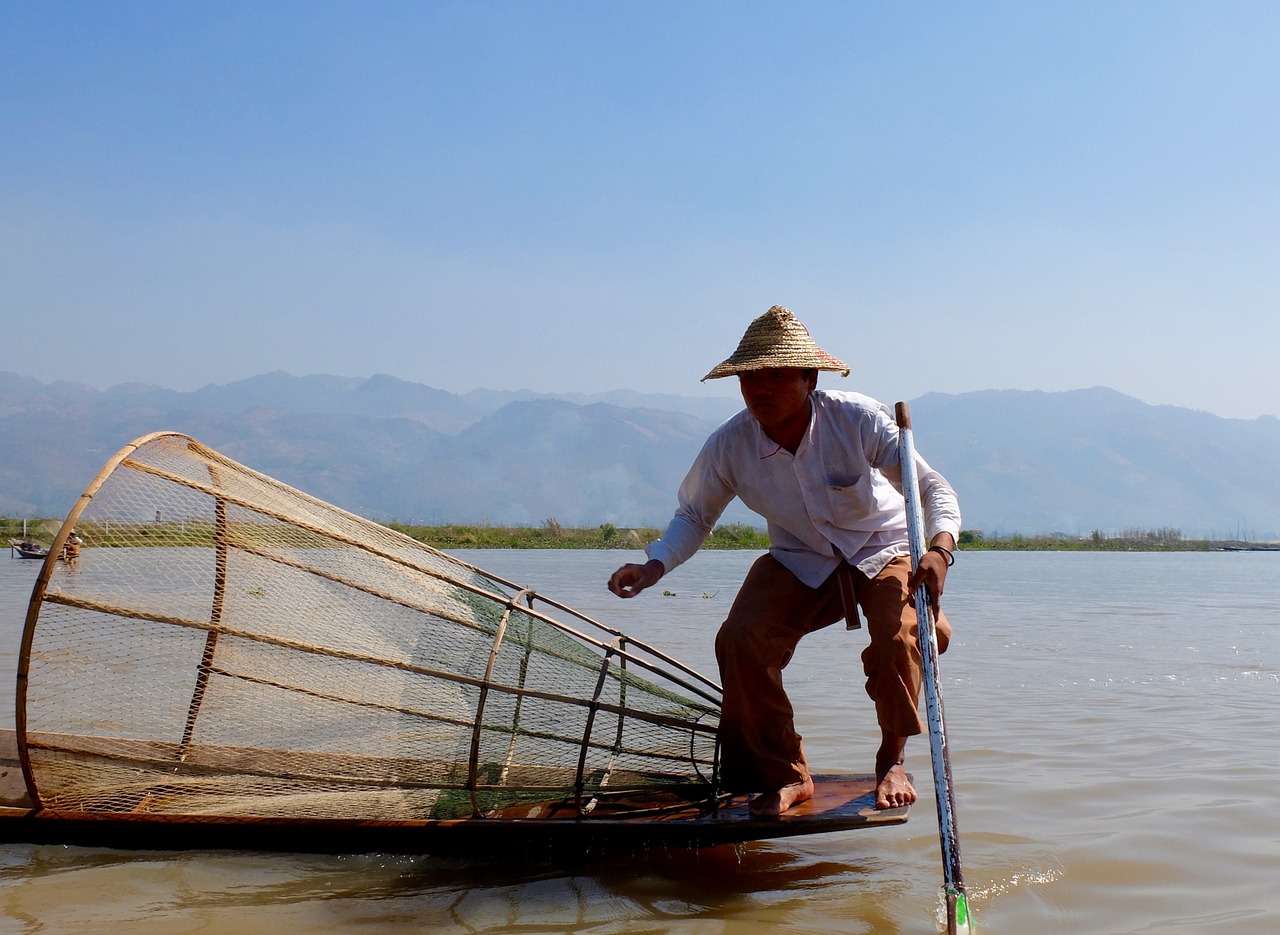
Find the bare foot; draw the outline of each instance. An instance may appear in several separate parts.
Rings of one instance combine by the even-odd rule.
[[[751,814],[758,817],[774,817],[782,814],[792,807],[811,798],[814,792],[814,784],[809,776],[804,781],[787,785],[773,792],[761,794],[752,799],[749,804]]]
[[[878,770],[876,793],[876,808],[881,810],[909,805],[916,801],[917,794],[902,765],[894,764],[881,774]]]

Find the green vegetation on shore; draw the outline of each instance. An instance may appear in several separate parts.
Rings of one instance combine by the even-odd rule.
[[[1060,534],[1026,536],[1016,533],[1006,536],[989,536],[980,531],[962,530],[957,545],[963,551],[1138,551],[1164,552],[1169,551],[1280,550],[1280,544],[1230,540],[1184,538],[1179,529],[1164,527],[1155,530],[1127,529],[1111,535],[1095,529],[1089,536],[1071,536]]]
[[[537,527],[466,525],[426,526],[391,523],[390,527],[442,550],[453,548],[523,548],[614,549],[641,548],[658,537],[662,531],[653,527],[618,528],[610,524],[587,528],[563,527],[552,518]],[[1179,529],[1161,528],[1154,530],[1129,529],[1113,535],[1095,531],[1088,536],[1046,535],[988,535],[976,530],[963,530],[959,538],[959,549],[967,551],[1206,551],[1280,548],[1276,545],[1235,540],[1192,539],[1183,537]],[[745,524],[717,526],[703,548],[766,550],[770,544],[765,531]]]
[[[9,540],[20,539],[24,536],[24,525],[27,537],[37,541],[44,540],[47,545],[53,534],[60,526],[61,521],[54,522],[38,519],[25,519],[0,516],[0,544],[7,546]]]
[[[608,523],[595,527],[576,528],[563,526],[552,517],[537,527],[523,527],[455,524],[443,526],[428,526],[394,523],[386,524],[391,528],[441,550],[458,549],[640,549],[660,536],[662,530],[652,527],[620,528]],[[704,548],[766,550],[770,542],[765,532],[745,524],[727,524],[715,527]]]
[[[388,523],[388,527],[444,551],[455,549],[640,549],[660,536],[661,530],[653,527],[617,527],[609,522],[596,527],[565,527],[552,517],[536,527],[471,524],[425,525]],[[1153,530],[1128,529],[1113,535],[1096,530],[1087,536],[1010,534],[998,535],[964,529],[959,538],[958,548],[964,551],[1153,551],[1280,550],[1280,544],[1230,540],[1184,538],[1177,528],[1161,528]],[[770,546],[766,532],[746,524],[739,523],[717,526],[703,548],[765,550]],[[28,518],[27,527],[33,539],[46,545],[60,522]],[[5,541],[22,536],[23,520],[0,516],[0,535]],[[156,535],[155,545],[171,544],[164,536]]]

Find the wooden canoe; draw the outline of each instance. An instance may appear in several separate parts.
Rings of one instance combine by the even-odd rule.
[[[695,848],[887,826],[907,822],[910,808],[878,810],[874,806],[874,777],[861,775],[816,775],[814,798],[778,818],[756,818],[749,813],[746,796],[723,797],[714,803],[683,801],[677,794],[648,791],[607,799],[587,816],[570,800],[551,801],[507,809],[489,816],[446,820],[294,819],[276,817],[158,814],[143,810],[127,813],[92,813],[33,807],[24,786],[13,731],[0,731],[0,841],[7,843],[58,844],[146,850],[228,849],[314,853],[394,853],[454,855],[501,854],[515,848],[530,858],[591,854],[652,848]],[[239,754],[248,765],[261,753],[247,749]]]
[[[32,543],[24,542],[17,540],[10,540],[11,549],[21,558],[26,559],[44,559],[48,553],[46,549]]]

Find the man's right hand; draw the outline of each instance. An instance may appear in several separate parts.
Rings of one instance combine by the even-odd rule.
[[[658,582],[665,573],[665,568],[659,560],[651,559],[646,564],[629,563],[622,566],[613,573],[608,582],[608,587],[611,592],[622,598],[632,598],[647,588]]]

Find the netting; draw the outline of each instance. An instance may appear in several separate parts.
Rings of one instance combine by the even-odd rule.
[[[74,532],[84,541],[78,558],[46,562],[32,599],[19,667],[18,736],[29,792],[43,807],[71,812],[406,820],[535,814],[534,803],[571,802],[577,814],[589,814],[597,803],[652,789],[693,800],[713,794],[719,688],[661,653],[555,603],[373,522],[357,517],[246,468],[185,436],[165,433],[140,438],[108,463],[63,526],[58,546]]]

